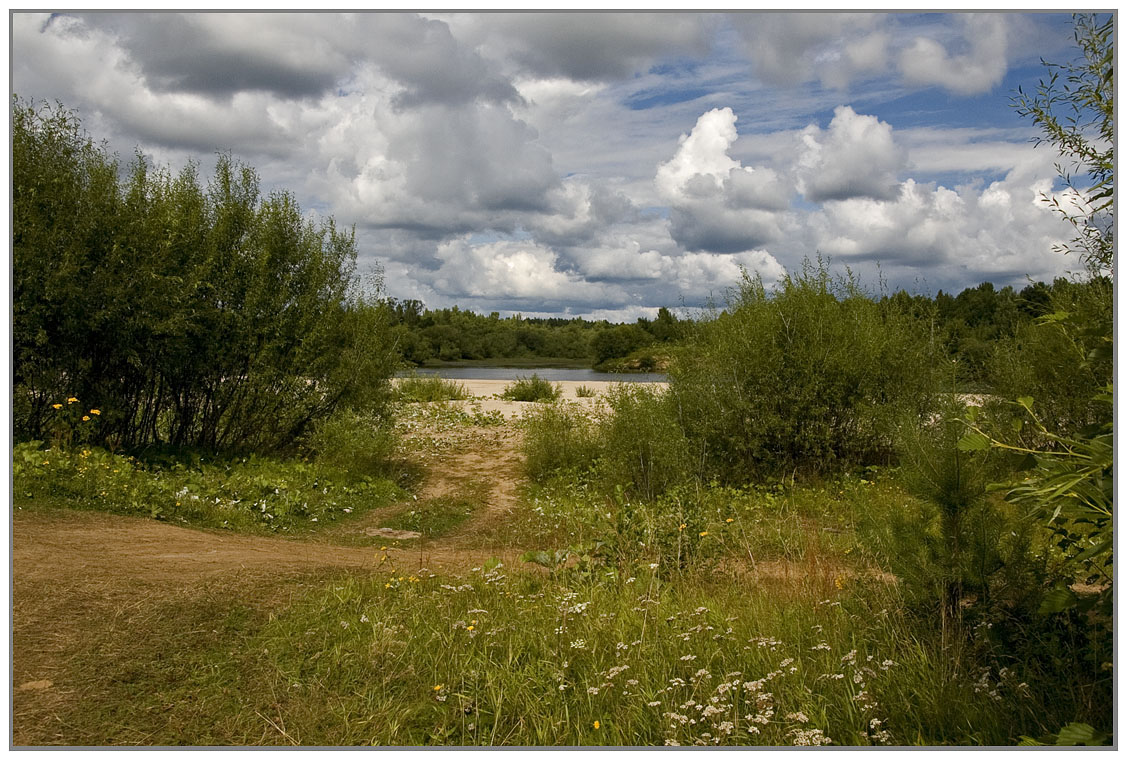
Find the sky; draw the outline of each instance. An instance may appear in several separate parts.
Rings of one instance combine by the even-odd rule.
[[[256,168],[264,189],[290,190],[307,213],[356,228],[359,274],[379,273],[387,296],[484,312],[630,321],[665,307],[685,314],[723,298],[747,271],[771,285],[820,255],[838,272],[849,268],[869,290],[956,291],[988,280],[1000,287],[1060,277],[1081,267],[1053,248],[1073,235],[1043,197],[1060,191],[1053,148],[1031,142],[1040,133],[1010,105],[1019,87],[1032,92],[1047,72],[1039,59],[1064,63],[1076,57],[1070,16],[1050,13],[917,14],[913,13],[555,13],[157,14],[80,12],[11,14],[11,89],[25,100],[58,101],[77,112],[86,130],[127,161],[137,152],[175,171],[196,158],[206,179],[222,151]]]

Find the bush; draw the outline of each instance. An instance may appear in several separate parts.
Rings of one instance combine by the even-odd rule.
[[[306,440],[306,446],[315,457],[317,462],[356,477],[375,475],[384,471],[396,445],[395,435],[389,419],[350,411],[341,411],[326,419],[317,423]]]
[[[331,218],[316,225],[305,217],[291,194],[262,194],[255,170],[221,154],[212,180],[202,185],[193,161],[176,176],[139,158],[123,173],[116,159],[83,132],[76,116],[61,107],[40,109],[14,99],[12,116],[13,398],[15,436],[20,439],[48,439],[54,406],[71,396],[102,412],[92,443],[135,448],[169,444],[211,450],[260,451],[282,449],[297,441],[312,423],[344,408],[374,409],[384,402],[394,354],[387,339],[386,311],[353,289],[356,249],[353,232],[338,229]]]
[[[546,380],[541,378],[534,373],[531,377],[519,377],[514,383],[507,386],[501,394],[501,398],[513,401],[535,402],[540,401],[555,401],[561,396],[561,389],[560,384],[553,384]]]
[[[799,275],[786,275],[776,290],[768,292],[759,279],[746,277],[729,306],[717,319],[701,324],[670,370],[672,403],[695,451],[702,451],[709,471],[730,482],[743,483],[757,477],[777,477],[794,472],[828,473],[859,465],[888,462],[893,458],[893,423],[904,413],[922,419],[935,395],[936,351],[925,325],[890,300],[880,305],[866,295],[853,279],[833,279],[821,259],[816,265],[806,264]]]
[[[1083,283],[1055,282],[1051,297],[1052,312],[1032,323],[1022,325],[1012,340],[1002,343],[993,357],[991,375],[993,393],[1007,400],[1030,395],[1035,401],[1035,411],[1044,425],[1052,432],[1067,435],[1107,419],[1107,409],[1095,398],[1113,379],[1112,325],[1113,305],[1113,284],[1105,278],[1097,277]]]
[[[946,641],[960,642],[965,616],[977,621],[1030,616],[1039,606],[1048,548],[1034,546],[1046,535],[1020,511],[987,491],[987,485],[1003,475],[1006,462],[983,451],[971,451],[959,442],[968,433],[963,421],[964,405],[954,400],[943,407],[936,420],[925,423],[908,422],[899,431],[900,479],[915,501],[865,513],[862,534],[885,566],[899,578],[908,600],[930,615],[938,614]]]
[[[398,380],[395,387],[397,395],[402,401],[415,402],[431,402],[468,399],[469,395],[464,386],[454,381],[431,375],[427,376],[421,376],[412,374]]]
[[[579,398],[593,398],[598,395],[595,390],[585,385],[579,385],[576,390],[576,396]]]
[[[600,478],[609,489],[619,486],[626,488],[630,494],[646,500],[654,499],[674,486],[688,481],[695,473],[689,442],[679,423],[672,401],[665,391],[639,384],[615,384],[607,396],[611,412],[599,425],[599,438],[603,451],[599,468]]]
[[[595,422],[580,408],[559,404],[544,405],[525,419],[524,451],[526,472],[533,481],[544,481],[554,474],[561,472],[578,474],[589,469],[598,457],[601,450]]]

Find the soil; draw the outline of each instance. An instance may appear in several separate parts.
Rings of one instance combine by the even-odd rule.
[[[26,510],[16,501],[12,514],[12,739],[14,746],[75,743],[75,731],[60,718],[79,701],[91,699],[93,685],[75,684],[76,663],[116,642],[124,661],[145,622],[179,606],[219,610],[236,602],[265,612],[286,604],[308,586],[337,573],[387,573],[389,559],[400,570],[423,568],[457,575],[496,557],[511,566],[518,565],[515,551],[483,545],[476,535],[506,518],[516,506],[520,474],[519,433],[508,425],[458,431],[454,444],[423,465],[426,475],[415,499],[424,500],[452,495],[471,487],[484,494],[484,505],[448,536],[403,544],[377,535],[384,521],[408,507],[407,502],[392,505],[340,522],[317,535],[296,539],[194,529],[143,518],[39,506]]]

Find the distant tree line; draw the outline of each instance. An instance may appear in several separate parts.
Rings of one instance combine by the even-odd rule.
[[[488,316],[456,308],[429,310],[419,300],[385,300],[394,339],[405,362],[413,364],[470,360],[547,358],[585,360],[600,368],[644,349],[667,350],[690,336],[693,325],[709,318],[678,317],[667,308],[660,308],[655,319],[640,318],[634,323],[617,324],[573,318],[533,318],[516,315],[502,319],[496,311]],[[1055,300],[1073,303],[1082,291],[1112,287],[1107,278],[1078,282],[1059,278],[1052,283],[1032,282],[1020,289],[984,282],[954,294],[941,290],[933,297],[901,291],[875,299],[925,321],[929,338],[937,344],[944,356],[956,361],[957,383],[964,390],[981,390],[992,384],[992,376],[999,374],[995,356],[1028,333],[1033,322],[1053,312]]]
[[[316,224],[305,218],[293,197],[284,191],[263,195],[254,169],[220,155],[213,178],[202,185],[194,162],[175,175],[138,157],[126,168],[85,134],[76,116],[62,107],[27,103],[15,97],[12,118],[13,277],[12,290],[13,412],[16,437],[41,440],[57,437],[132,448],[164,444],[222,450],[268,450],[286,446],[339,407],[376,404],[395,360],[387,349],[384,310],[351,293],[356,250],[352,232],[338,229],[331,218]]]
[[[420,301],[388,299],[385,303],[391,320],[393,338],[407,363],[418,365],[431,361],[451,362],[465,360],[549,358],[583,360],[595,365],[626,356],[637,350],[675,342],[683,336],[685,323],[664,307],[660,308],[655,319],[639,318],[635,323],[612,324],[607,321],[588,321],[581,318],[535,318],[518,315],[502,318],[496,311],[487,316],[454,307],[429,311]]]

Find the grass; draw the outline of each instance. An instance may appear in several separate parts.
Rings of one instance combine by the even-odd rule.
[[[576,388],[576,396],[580,398],[592,398],[597,396],[597,392],[593,389],[585,385],[581,385]]]
[[[385,527],[394,529],[419,532],[424,539],[432,539],[445,535],[463,523],[482,507],[486,497],[484,484],[473,484],[456,495],[450,495],[431,499],[420,502],[415,506],[382,522]]]
[[[602,482],[588,462],[562,463],[522,489],[522,498],[502,523],[484,528],[478,545],[526,553],[530,561],[508,566],[490,560],[460,574],[441,575],[420,567],[411,546],[388,548],[377,571],[266,579],[241,576],[170,590],[140,584],[111,590],[113,609],[75,602],[73,587],[17,578],[13,634],[19,673],[40,679],[41,639],[64,619],[82,631],[64,653],[62,703],[28,706],[28,695],[16,691],[19,742],[68,744],[661,746],[776,745],[1007,745],[1056,731],[1103,705],[1088,675],[1069,676],[1080,655],[1047,645],[1035,655],[999,645],[1015,621],[973,627],[956,647],[944,641],[931,611],[910,600],[905,583],[890,576],[865,541],[868,530],[915,505],[894,472],[877,470],[815,482],[733,487],[683,482],[648,500]],[[272,460],[142,462],[100,450],[60,450],[19,444],[13,452],[14,497],[132,513],[155,509],[166,519],[260,531],[273,531],[281,514],[289,532],[334,522],[361,499],[381,505],[394,488],[388,480],[350,478],[325,463]],[[404,404],[396,427],[402,445],[435,457],[505,422],[472,407]],[[489,483],[470,482],[452,496],[422,501],[380,524],[421,533],[428,542],[456,533],[486,503]],[[570,408],[552,405],[536,419],[559,445],[577,423]]]
[[[43,448],[40,442],[20,443],[13,449],[13,495],[30,504],[42,499],[74,509],[96,509],[209,528],[235,529],[263,533],[300,533],[315,530],[344,517],[388,504],[404,496],[394,481],[380,477],[357,477],[333,467],[313,463],[256,456],[234,459],[208,459],[195,454],[151,462],[98,448]]]
[[[501,394],[501,398],[513,401],[534,402],[558,400],[561,394],[561,388],[559,384],[553,384],[535,374],[528,377],[520,377],[513,383],[508,385]]]
[[[135,612],[123,621],[127,629],[90,644],[90,661],[75,665],[99,684],[100,701],[64,713],[77,741],[155,744],[446,745],[588,745],[1005,744],[1039,724],[1025,711],[1012,709],[1027,700],[1014,674],[956,670],[933,636],[896,614],[896,598],[884,584],[861,584],[842,590],[804,579],[786,589],[740,584],[738,578],[693,573],[665,581],[656,569],[576,569],[550,577],[495,565],[453,579],[407,568],[376,577],[339,576],[314,584],[291,605],[264,612],[216,591],[159,605],[143,618]]]
[[[470,395],[463,385],[454,381],[431,375],[410,375],[405,377],[398,379],[395,386],[398,397],[403,401],[410,402],[431,402],[461,400],[468,399]]]

